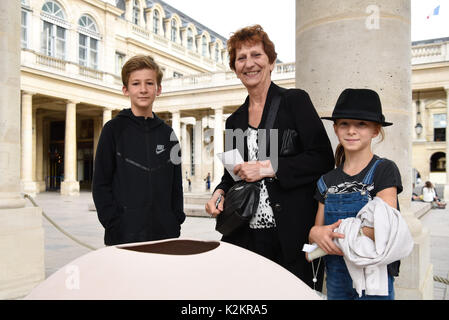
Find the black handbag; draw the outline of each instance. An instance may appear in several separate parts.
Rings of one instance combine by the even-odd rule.
[[[223,212],[218,215],[216,219],[216,230],[226,236],[243,226],[248,224],[254,214],[257,210],[259,204],[260,190],[260,182],[255,182],[251,183],[244,181],[239,181],[229,189],[225,196],[224,207]],[[279,95],[273,96],[273,98],[267,118],[265,129],[269,130],[269,129],[273,128],[274,121],[278,111],[281,99]],[[269,145],[270,134],[267,134],[267,145]]]
[[[256,211],[259,205],[260,189],[259,182],[249,183],[244,181],[240,181],[230,188],[226,194],[223,212],[217,216],[215,230],[224,235],[228,235],[243,226],[248,224],[253,215]]]

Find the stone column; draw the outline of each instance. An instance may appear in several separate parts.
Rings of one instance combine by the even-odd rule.
[[[112,119],[112,110],[108,108],[104,108],[103,113],[103,126],[110,120]]]
[[[44,157],[43,152],[44,154],[44,146],[43,148],[44,141],[43,137],[44,133],[43,116],[38,111],[36,114],[36,178],[37,192],[41,192],[45,191],[44,171],[43,167],[45,162],[43,161]],[[41,110],[36,110],[39,111]]]
[[[72,101],[68,101],[67,103],[65,127],[64,160],[64,180],[61,184],[61,195],[79,195],[79,183],[76,179],[77,161],[77,152],[76,121],[76,106],[77,102]]]
[[[387,121],[394,122],[393,126],[385,129],[387,140],[374,146],[374,153],[395,161],[401,173],[404,190],[399,196],[401,211],[409,226],[415,241],[415,246],[411,255],[402,261],[400,276],[395,283],[397,299],[433,299],[433,270],[430,260],[429,233],[414,216],[411,210],[410,202],[412,189],[411,156],[412,125],[410,116],[411,100],[411,62],[410,0],[375,1],[367,0],[349,0],[345,1],[327,0],[296,0],[296,82],[298,87],[308,91],[320,116],[330,115],[340,93],[346,88],[371,88],[379,93]],[[324,121],[335,147],[336,139],[329,121]]]
[[[182,165],[182,169],[183,179],[187,179],[190,175],[190,157],[188,141],[187,124],[182,122],[181,127],[181,143]],[[188,189],[188,182],[184,181],[183,185],[186,192]]]
[[[99,117],[95,117],[94,119],[94,123],[93,142],[93,150],[94,154],[93,155],[94,159],[95,159],[97,147],[98,145],[99,139],[103,125],[103,119]]]
[[[25,207],[28,200],[23,199],[20,194],[21,190],[20,172],[21,156],[20,131],[21,121],[20,112],[21,108],[20,97],[20,2],[15,0],[0,1],[0,38],[2,39],[0,67],[2,74],[0,78],[0,258],[0,299],[13,299],[22,297],[45,278],[44,259],[44,235],[42,225],[42,209],[30,206]]]
[[[194,146],[194,168],[195,172],[192,183],[192,190],[198,192],[205,192],[205,184],[203,180],[202,174],[202,152],[203,138],[202,115],[199,116],[195,117],[196,122],[195,123],[193,132]]]
[[[181,122],[180,115],[181,115],[179,110],[176,111],[172,112],[171,111],[172,117],[172,126],[173,130],[176,135],[177,138],[180,142],[181,136]]]
[[[224,172],[224,168],[223,165],[216,155],[224,151],[223,131],[223,105],[218,107],[214,107],[215,113],[214,136],[214,141],[213,164],[213,186],[211,186],[211,190],[213,190],[219,182],[220,182]]]
[[[188,146],[187,141],[187,124],[185,123],[181,123],[181,141],[182,159],[182,163],[185,164],[187,163],[187,150]]]
[[[32,196],[35,197],[37,189],[36,183],[33,179],[33,134],[32,99],[33,93],[24,91],[22,93],[22,110],[21,119],[22,117],[21,126],[21,166],[22,188],[23,192]]]

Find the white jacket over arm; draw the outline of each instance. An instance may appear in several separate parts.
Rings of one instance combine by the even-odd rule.
[[[407,257],[412,251],[414,243],[407,224],[399,211],[393,208],[386,203],[379,197],[375,197],[372,201],[368,202],[359,212],[355,218],[348,218],[343,220],[339,227],[334,231],[345,234],[345,239],[334,239],[344,254],[344,259],[352,279],[354,287],[361,297],[363,289],[367,295],[388,295],[388,280],[387,265],[393,262]],[[374,227],[375,241],[360,233],[362,227]]]

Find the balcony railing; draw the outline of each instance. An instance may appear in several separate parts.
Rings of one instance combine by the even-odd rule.
[[[103,80],[103,75],[104,73],[98,70],[93,69],[83,66],[79,66],[79,74],[86,77],[95,79],[99,80]]]
[[[438,62],[449,61],[449,41],[444,42],[434,43],[417,44],[412,47],[412,65],[422,64],[427,63],[434,63]]]
[[[86,67],[76,63],[45,55],[26,48],[22,48],[21,53],[21,67],[28,67],[39,72],[53,73],[58,76],[62,76],[96,84],[102,83],[100,84],[116,89],[120,90],[121,87],[120,78],[113,74],[98,70]]]
[[[141,27],[134,24],[131,24],[131,28],[132,32],[146,39],[149,39],[149,35],[150,35],[149,31]]]
[[[36,61],[36,63],[42,65],[50,67],[56,69],[64,71],[66,70],[66,61],[61,59],[45,55],[39,53],[35,53]]]
[[[219,86],[241,84],[234,72],[230,71],[225,72],[207,73],[185,76],[184,77],[167,79],[163,81],[164,92],[192,89],[198,89]],[[277,64],[272,75],[272,80],[290,79],[294,79],[295,75],[295,62],[289,63]]]

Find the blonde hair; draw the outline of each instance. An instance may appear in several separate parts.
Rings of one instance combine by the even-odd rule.
[[[345,156],[344,147],[339,143],[336,149],[335,154],[335,164],[337,167],[343,164],[345,160]],[[378,143],[382,142],[385,138],[385,133],[383,129],[381,124],[377,123],[375,123],[377,128],[379,132],[380,139],[379,139]],[[335,124],[337,123],[335,122],[334,122]]]
[[[122,69],[121,75],[123,84],[127,89],[128,87],[129,77],[132,72],[144,69],[149,69],[155,71],[157,78],[157,85],[161,87],[161,83],[163,76],[163,72],[159,66],[151,56],[145,55],[136,55],[129,59],[124,65]]]

